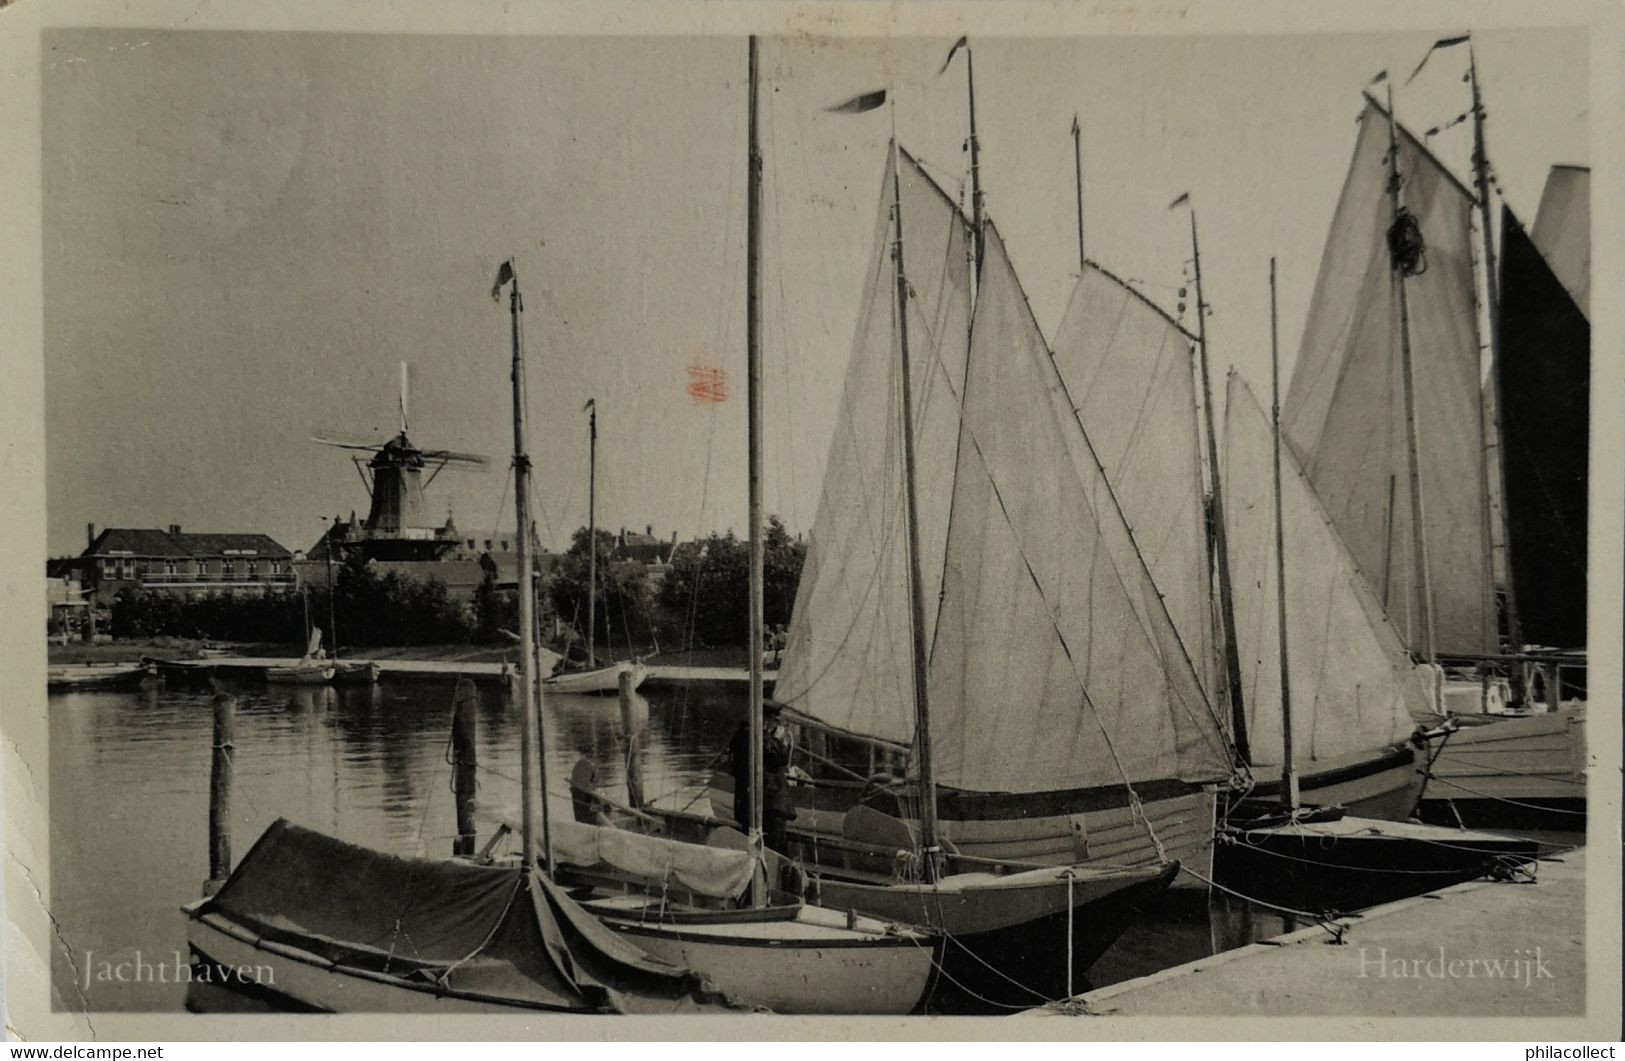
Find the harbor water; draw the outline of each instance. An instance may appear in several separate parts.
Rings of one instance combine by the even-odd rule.
[[[131,692],[83,692],[50,696],[50,899],[58,934],[53,964],[54,1005],[75,1010],[140,1012],[254,1007],[260,1004],[186,982],[186,945],[181,905],[198,897],[208,869],[207,835],[213,693],[164,687]],[[227,687],[238,697],[230,823],[234,858],[240,859],[263,830],[278,817],[400,855],[449,856],[455,830],[448,755],[454,684],[451,680],[358,687],[280,687],[248,682]],[[705,783],[744,710],[743,686],[696,683],[636,695],[631,720],[640,733],[638,763],[645,798],[658,805],[706,812]],[[1137,920],[1076,988],[1101,987],[1299,927],[1261,908],[1199,894],[1175,896]],[[545,707],[548,808],[556,816],[571,815],[567,781],[583,756],[593,764],[599,789],[624,798],[626,778],[622,713],[616,697],[548,696]],[[477,818],[482,844],[501,823],[518,823],[519,730],[516,712],[498,685],[481,684],[478,717],[479,784]]]

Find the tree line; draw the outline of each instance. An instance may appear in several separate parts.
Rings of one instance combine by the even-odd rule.
[[[510,642],[518,628],[516,596],[499,588],[490,571],[468,604],[454,599],[440,580],[409,578],[393,570],[380,574],[357,556],[341,565],[331,587],[313,587],[306,593],[267,593],[255,596],[208,596],[186,599],[159,591],[121,590],[112,607],[112,635],[127,638],[167,636],[247,642],[304,643],[307,620],[327,632],[323,642],[332,646],[329,616],[334,615],[341,645],[371,647],[435,644]],[[538,607],[545,631],[561,630],[566,641],[586,638],[589,567],[594,567],[597,595],[593,612],[595,640],[601,650],[738,646],[748,642],[748,543],[732,534],[714,534],[677,546],[662,578],[639,562],[615,559],[616,536],[601,530],[595,536],[596,565],[589,565],[589,533],[582,527],[559,562],[539,580]],[[788,624],[806,552],[805,544],[794,540],[777,517],[770,517],[764,540],[764,622],[769,628]]]

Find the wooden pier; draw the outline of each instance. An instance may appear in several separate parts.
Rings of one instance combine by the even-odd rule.
[[[1057,1005],[1028,1011],[1020,1016],[1096,1016],[1452,1016],[1546,1017],[1584,1014],[1586,1001],[1585,852],[1582,848],[1540,862],[1533,883],[1473,881],[1318,925],[1090,992]]]
[[[488,661],[438,661],[381,659],[374,661],[380,669],[380,680],[389,682],[432,681],[442,682],[465,678],[477,682],[496,682],[515,669],[514,665]],[[748,681],[748,672],[743,668],[700,666],[664,666],[651,664],[644,688],[679,687],[691,684],[737,685],[742,689]],[[267,668],[292,666],[299,663],[299,659],[243,656],[223,656],[198,660],[189,659],[179,662],[208,668],[222,678],[237,677],[246,680],[262,679]],[[558,656],[542,649],[541,666],[544,672],[550,670]],[[366,658],[345,658],[346,663],[367,663]],[[767,686],[770,690],[774,671],[765,674]]]

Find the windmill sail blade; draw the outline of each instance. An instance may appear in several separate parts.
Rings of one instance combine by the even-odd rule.
[[[432,460],[450,463],[466,464],[478,466],[485,466],[490,464],[490,458],[484,455],[445,450],[423,450],[421,454],[425,460]]]
[[[377,451],[383,444],[379,442],[367,442],[350,439],[343,439],[317,434],[311,436],[310,440],[319,444],[341,448],[371,451]]]

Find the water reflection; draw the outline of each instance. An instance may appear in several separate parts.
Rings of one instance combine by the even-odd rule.
[[[264,1006],[255,1000],[224,999],[218,985],[171,983],[99,981],[85,969],[105,960],[171,961],[187,957],[181,904],[195,898],[207,873],[207,822],[212,713],[210,690],[158,688],[126,692],[82,692],[50,697],[51,902],[65,945],[53,954],[53,984],[59,1005],[103,1010],[146,1011]],[[278,816],[354,841],[405,855],[448,856],[456,830],[448,756],[455,683],[450,680],[353,687],[233,685],[238,697],[231,824],[233,851],[238,858]],[[616,697],[548,695],[544,708],[550,814],[570,817],[569,779],[578,759],[589,761],[600,792],[625,800],[629,773],[652,803],[705,811],[705,781],[744,709],[742,689],[658,689],[635,697],[626,718]],[[1090,983],[1101,986],[1283,930],[1281,921],[1239,904],[1208,906],[1204,892],[1178,896],[1140,918],[1091,972]],[[482,843],[501,823],[518,823],[519,729],[515,709],[500,685],[480,684],[475,705],[478,768],[475,816]]]

